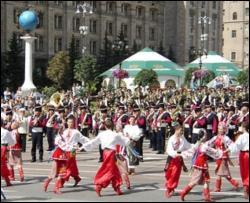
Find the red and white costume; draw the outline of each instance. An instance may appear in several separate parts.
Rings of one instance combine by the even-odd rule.
[[[178,186],[179,180],[181,174],[182,166],[182,157],[177,156],[177,152],[181,152],[187,150],[191,147],[191,145],[183,136],[181,137],[177,137],[176,135],[172,135],[169,139],[168,141],[167,148],[167,153],[171,158],[165,171],[165,181],[166,179],[165,187],[167,191],[167,195],[174,191],[174,189]]]
[[[115,153],[116,155],[116,145],[125,146],[129,143],[129,138],[120,135],[110,130],[106,130],[100,133],[99,133],[97,137],[85,144],[83,144],[81,148],[86,149],[84,150],[89,151],[91,150],[100,144],[103,150],[103,161],[102,165],[97,172],[97,173],[94,179],[94,183],[96,186],[96,191],[100,197],[100,192],[102,188],[106,188],[112,182],[112,186],[116,192],[120,195],[121,194],[120,187],[122,183],[122,180],[120,172],[116,164]]]
[[[218,177],[216,181],[216,192],[220,192],[221,190],[221,177],[225,177],[233,186],[233,187],[237,189],[239,184],[238,183],[238,182],[231,177],[231,174],[229,168],[229,157],[228,153],[223,153],[223,154],[222,158],[216,160],[216,167],[215,172]],[[217,136],[212,138],[212,139],[207,142],[208,144],[209,145],[217,149],[219,149],[223,151],[225,151],[228,146],[234,142],[227,136],[225,135],[217,135]]]
[[[240,152],[239,156],[240,172],[242,180],[243,186],[247,194],[249,195],[249,133],[247,132],[245,132],[239,136],[235,142],[236,143],[231,143],[231,145],[229,147],[231,154],[235,154],[239,152]]]
[[[7,187],[11,185],[9,177],[9,171],[7,166],[8,158],[8,146],[10,145],[14,145],[16,142],[16,140],[11,136],[11,132],[10,132],[2,127],[1,128],[1,177],[5,179]]]

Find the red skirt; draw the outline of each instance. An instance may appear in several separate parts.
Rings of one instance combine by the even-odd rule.
[[[1,146],[1,177],[5,177],[4,178],[9,176],[9,171],[7,165],[7,146]]]
[[[97,185],[102,186],[100,187],[105,188],[112,182],[113,189],[114,188],[120,187],[121,183],[122,185],[122,180],[121,175],[118,168],[116,164],[115,151],[113,150],[106,150],[106,148],[103,152],[103,160],[104,158],[102,165],[97,172],[97,173],[94,179],[94,184]]]
[[[66,161],[68,159],[66,155],[66,151],[65,153],[60,147],[57,147],[55,151],[53,152],[52,156],[53,160],[62,160]]]
[[[71,152],[66,152],[66,156],[68,157],[66,171],[67,169],[67,176],[66,180],[68,180],[70,176],[74,177],[78,177],[79,175],[79,173],[76,161],[76,156],[71,154]]]
[[[240,170],[242,180],[243,184],[243,186],[248,186],[249,188],[249,152],[243,152],[241,151],[239,156]]]
[[[182,166],[181,159],[178,157],[171,159],[168,167],[166,171],[165,172],[165,181],[166,179],[165,188],[168,189],[175,189],[178,185],[181,172],[182,168]]]

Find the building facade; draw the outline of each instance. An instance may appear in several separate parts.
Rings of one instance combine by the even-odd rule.
[[[224,57],[230,60],[236,64],[240,68],[249,68],[249,1],[224,1],[223,8],[223,40],[222,38],[223,46],[223,51]]]
[[[75,14],[77,3],[84,3],[80,1],[1,1],[1,53],[5,53],[8,48],[8,41],[11,37],[11,32],[16,32],[18,37],[24,34],[18,23],[18,15],[24,10],[28,8],[34,9],[38,12],[39,18],[39,26],[31,33],[38,38],[35,42],[34,49],[34,55],[36,59],[47,59],[52,57],[57,52],[61,50],[68,50],[71,39],[74,34],[76,42],[77,48],[81,53],[83,46],[87,47],[86,52],[97,55],[103,46],[104,37],[106,31],[110,41],[114,41],[121,30],[127,38],[129,47],[132,47],[135,41],[139,50],[145,47],[149,47],[156,50],[162,40],[163,46],[167,53],[172,47],[174,54],[175,62],[180,65],[184,65],[189,62],[189,51],[192,46],[198,49],[200,46],[200,39],[201,29],[198,21],[200,16],[207,16],[211,18],[212,25],[207,26],[205,32],[209,35],[205,44],[205,49],[212,50],[221,53],[221,25],[222,20],[221,15],[222,6],[220,1],[182,1],[178,2],[166,1],[89,1],[94,9],[93,14],[83,17],[83,14]],[[78,28],[84,24],[89,26],[89,33],[84,39]],[[20,40],[23,45],[25,44]]]

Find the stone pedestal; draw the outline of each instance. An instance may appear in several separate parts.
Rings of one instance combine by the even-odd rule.
[[[36,89],[35,85],[33,84],[32,73],[33,68],[32,70],[33,61],[32,63],[33,58],[32,53],[33,52],[32,45],[34,40],[38,38],[27,35],[24,35],[26,36],[22,36],[21,39],[25,40],[25,80],[21,88],[22,91],[24,95],[28,95],[28,94]]]

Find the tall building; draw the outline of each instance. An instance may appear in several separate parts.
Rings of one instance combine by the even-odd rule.
[[[223,8],[223,40],[222,38],[223,44],[223,51],[224,57],[230,60],[236,64],[241,68],[249,68],[249,1],[224,1]]]
[[[12,37],[11,32],[17,32],[18,39],[23,33],[18,24],[18,15],[24,10],[28,8],[33,8],[38,12],[39,18],[39,26],[31,33],[36,37],[34,54],[36,61],[49,59],[57,52],[68,48],[73,34],[74,34],[78,50],[81,52],[83,45],[87,47],[86,52],[97,55],[103,44],[105,32],[107,32],[109,40],[114,41],[121,30],[127,38],[130,48],[135,41],[139,49],[146,47],[150,47],[156,51],[162,40],[164,48],[168,54],[171,46],[173,51],[175,60],[179,65],[184,65],[189,62],[189,53],[190,47],[200,48],[200,43],[201,27],[198,23],[199,17],[204,16],[210,17],[211,21],[211,25],[207,26],[204,32],[208,34],[207,40],[204,45],[207,50],[214,50],[221,53],[221,13],[222,7],[220,1],[174,1],[89,1],[94,9],[93,14],[85,17],[81,14],[76,14],[76,5],[84,2],[80,1],[1,1],[1,53],[7,52],[8,44],[8,40]],[[84,24],[89,26],[89,33],[84,39],[80,33],[78,28]],[[23,45],[25,44],[20,40]]]

